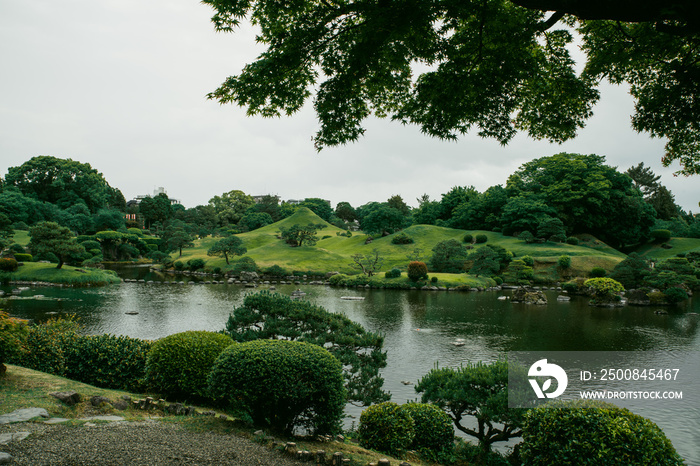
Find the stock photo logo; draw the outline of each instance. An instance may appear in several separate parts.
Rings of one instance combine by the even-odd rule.
[[[566,373],[560,366],[547,362],[547,359],[541,359],[532,364],[528,372],[529,381],[538,398],[555,398],[561,395],[566,389],[568,382],[568,378]],[[552,387],[552,379],[556,380],[556,390],[549,392]],[[541,387],[539,380],[544,377],[548,378],[543,381]]]

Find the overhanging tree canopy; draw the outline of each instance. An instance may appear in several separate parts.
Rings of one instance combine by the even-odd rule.
[[[235,102],[247,108],[250,115],[275,116],[297,112],[315,91],[314,104],[321,126],[314,139],[318,149],[357,140],[363,133],[362,121],[372,114],[419,125],[425,134],[450,140],[473,129],[482,137],[494,138],[505,144],[521,129],[533,138],[561,142],[574,137],[590,115],[599,95],[596,87],[601,79],[629,83],[636,102],[633,129],[668,138],[664,165],[679,161],[683,175],[700,173],[700,122],[699,87],[700,4],[695,0],[625,0],[614,2],[599,0],[335,0],[284,2],[240,0],[202,0],[216,11],[212,19],[217,31],[231,31],[245,17],[261,28],[257,40],[268,48],[239,74],[228,78],[210,97],[222,103]],[[573,41],[572,27],[581,34],[588,61],[583,73],[577,73],[567,47]],[[415,65],[428,70],[414,76]]]

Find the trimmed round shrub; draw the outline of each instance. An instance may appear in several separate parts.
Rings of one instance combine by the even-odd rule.
[[[530,410],[525,417],[520,455],[525,466],[546,466],[562,464],[621,466],[634,465],[651,465],[668,466],[682,465],[683,461],[661,429],[650,420],[608,403],[586,400],[578,400],[571,402],[555,402],[546,404]]]
[[[414,429],[415,435],[410,449],[419,451],[422,457],[437,462],[442,462],[450,456],[454,448],[454,438],[455,434],[453,424],[450,418],[443,410],[432,404],[420,403],[408,403],[403,405],[403,408],[409,415],[414,422]]]
[[[84,241],[80,243],[85,249],[89,251],[90,250],[97,249],[101,251],[101,245],[98,241],[89,239]]]
[[[385,278],[391,279],[398,278],[401,276],[401,270],[397,268],[394,268],[389,271],[385,273]]]
[[[367,407],[361,414],[358,430],[359,443],[362,447],[389,454],[397,455],[411,448],[415,437],[415,422],[405,408],[393,402],[384,402]]]
[[[590,274],[589,274],[591,278],[601,278],[606,276],[607,272],[604,268],[600,267],[593,267],[595,268],[591,269]]]
[[[63,351],[65,358],[65,376],[71,379],[99,387],[135,391],[142,391],[147,357],[152,345],[151,341],[120,335],[103,334],[99,335],[80,335],[74,334],[63,339]]]
[[[18,253],[22,254],[26,253],[26,251],[24,247],[17,243],[14,243],[9,246],[9,250],[14,254]]]
[[[340,431],[346,397],[341,363],[327,350],[311,343],[283,340],[255,340],[230,346],[223,351],[214,364],[209,377],[209,388],[211,396],[237,411],[238,415],[260,426],[268,427],[289,434],[300,428],[311,434],[333,434]]]
[[[567,269],[571,267],[571,257],[567,255],[563,255],[558,257],[558,266],[563,269]]]
[[[27,368],[55,375],[64,376],[66,372],[66,358],[64,350],[67,341],[75,337],[80,327],[70,316],[68,319],[50,319],[42,324],[29,326],[23,340],[23,344],[19,353],[9,360],[13,364],[19,365]]]
[[[671,231],[666,229],[656,229],[658,230],[654,230],[650,233],[655,242],[664,242],[670,240],[671,236]]]
[[[519,239],[529,244],[534,242],[536,239],[534,235],[530,232],[530,231],[526,230],[522,232],[521,232],[517,239]]]
[[[428,270],[426,264],[423,262],[417,261],[413,261],[408,264],[407,272],[408,278],[412,281],[417,281],[427,276]]]
[[[494,281],[495,281],[497,286],[500,286],[503,282],[503,278],[502,278],[500,276],[496,276],[492,277]]]
[[[434,276],[430,278],[431,282],[431,283],[436,284],[438,281],[438,277]]]
[[[578,245],[579,243],[579,239],[576,237],[567,237],[566,239],[566,243],[570,245]]]
[[[4,367],[4,363],[16,356],[20,353],[20,348],[26,337],[27,329],[26,321],[10,317],[7,313],[0,311],[0,375],[2,375]]]
[[[196,259],[191,259],[187,261],[187,265],[188,267],[191,271],[195,271],[204,268],[205,264],[206,263],[204,259],[198,258],[194,258]]]
[[[289,275],[289,271],[285,269],[280,266],[275,264],[265,269],[264,272],[267,275],[275,277],[284,277]]]
[[[18,268],[18,262],[16,259],[12,258],[0,258],[0,271],[9,272],[13,272],[17,270]]]
[[[393,237],[391,241],[393,245],[394,244],[409,244],[414,243],[414,239],[404,232],[401,232]]]
[[[348,277],[347,275],[343,274],[334,274],[336,275],[332,275],[329,279],[330,284],[333,286],[338,286],[342,284]]]
[[[615,280],[608,278],[592,278],[585,281],[583,285],[589,288],[589,290],[593,296],[593,302],[601,304],[620,300],[620,295],[624,290],[624,286]]]
[[[487,235],[483,234],[478,234],[477,236],[476,234],[475,241],[477,243],[485,243],[489,240],[488,239]]]
[[[184,269],[185,265],[182,261],[178,260],[173,263],[173,267],[178,271],[182,271]]]
[[[530,255],[526,255],[519,258],[529,267],[533,267],[534,265],[534,260]]]
[[[233,263],[232,262],[231,271],[234,274],[239,274],[243,271],[252,272],[257,272],[257,265],[253,259],[247,256],[245,256],[240,259]]]
[[[467,243],[472,243],[474,240],[474,238],[472,234],[465,234],[464,238],[463,236],[463,241]]]
[[[214,363],[223,350],[235,342],[227,335],[206,331],[187,331],[167,336],[154,342],[146,362],[146,380],[148,385],[162,394],[180,399],[192,397],[204,398],[208,396],[207,387],[209,373]]]

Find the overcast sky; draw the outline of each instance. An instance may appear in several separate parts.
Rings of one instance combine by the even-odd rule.
[[[456,143],[427,138],[417,128],[383,120],[368,120],[366,136],[352,145],[315,152],[311,139],[318,127],[311,105],[293,117],[267,119],[246,117],[244,108],[208,101],[205,96],[230,75],[236,74],[260,52],[250,27],[233,34],[214,33],[210,8],[193,0],[0,0],[0,174],[40,154],[86,162],[102,173],[111,185],[122,190],[127,200],[161,186],[188,207],[204,204],[214,196],[237,188],[251,195],[275,194],[284,199],[318,197],[359,206],[370,201],[383,201],[398,193],[412,206],[424,192],[435,200],[452,187],[474,185],[480,192],[493,185],[505,183],[508,176],[527,160],[563,152],[605,155],[608,164],[624,170],[642,161],[659,175],[684,209],[698,212],[700,178],[672,177],[678,167],[662,168],[663,142],[632,131],[629,120],[634,106],[625,88],[604,86],[595,114],[576,139],[560,146],[519,136],[506,147],[470,134]]]

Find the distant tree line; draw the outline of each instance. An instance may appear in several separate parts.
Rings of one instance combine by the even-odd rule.
[[[505,185],[495,185],[481,192],[471,186],[454,186],[435,201],[426,194],[417,199],[418,206],[412,209],[398,193],[383,202],[374,201],[355,207],[346,201],[338,202],[334,210],[326,200],[310,197],[299,203],[280,202],[277,196],[267,195],[257,199],[239,190],[232,190],[212,197],[207,204],[189,208],[171,203],[166,194],[143,198],[139,204],[127,207],[122,193],[109,185],[103,176],[88,164],[47,156],[34,157],[20,166],[10,168],[0,183],[0,229],[26,229],[41,222],[53,222],[68,229],[75,235],[95,235],[99,232],[114,230],[127,235],[129,228],[137,228],[159,238],[158,252],[165,253],[188,247],[195,238],[211,235],[225,237],[263,227],[290,216],[300,207],[307,207],[323,220],[348,231],[358,229],[369,235],[382,236],[395,233],[415,224],[435,225],[459,229],[495,231],[530,241],[544,240],[561,241],[578,233],[589,233],[618,249],[639,244],[652,239],[652,230],[669,230],[672,236],[700,237],[700,221],[690,212],[686,212],[676,205],[673,194],[659,182],[660,178],[642,163],[623,172],[607,165],[603,156],[561,153],[527,162],[509,176]],[[313,235],[301,227],[299,231],[282,232],[290,245],[313,244]],[[9,233],[0,239],[4,248],[9,244]],[[438,269],[449,270],[451,265],[436,264]],[[110,256],[121,257],[113,249]],[[122,246],[122,251],[133,253],[130,249]]]

